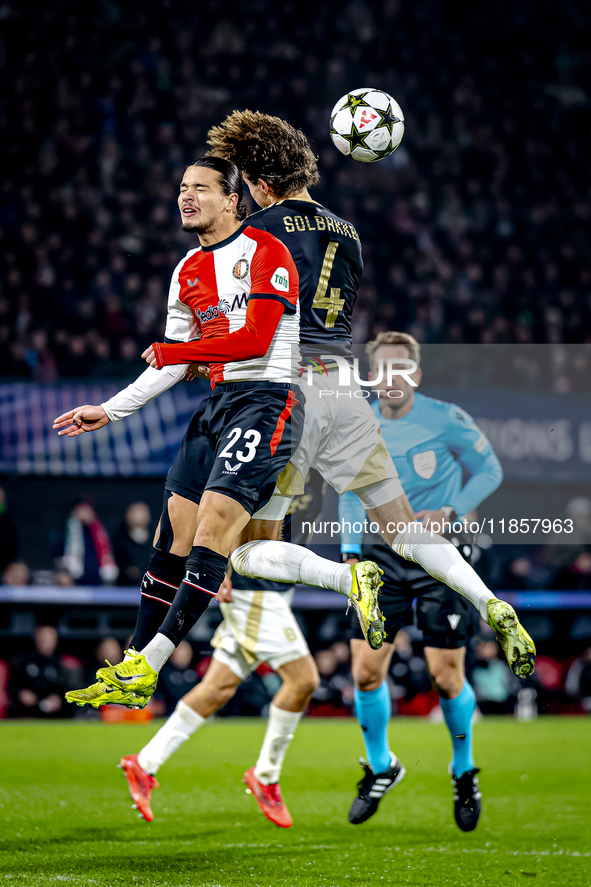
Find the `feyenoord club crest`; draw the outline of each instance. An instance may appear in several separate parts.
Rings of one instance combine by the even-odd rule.
[[[248,274],[249,270],[249,264],[248,260],[244,257],[243,257],[237,261],[233,269],[232,273],[234,278],[239,280],[243,280]]]

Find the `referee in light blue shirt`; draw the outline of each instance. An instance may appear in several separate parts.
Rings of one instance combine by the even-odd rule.
[[[454,794],[454,819],[461,830],[470,831],[476,827],[481,810],[481,798],[472,751],[472,716],[475,706],[474,692],[465,677],[464,660],[470,607],[467,602],[415,564],[400,557],[376,535],[357,533],[367,516],[355,493],[345,493],[339,500],[342,558],[350,563],[362,558],[376,561],[384,572],[380,604],[385,617],[386,640],[381,650],[370,650],[355,626],[351,643],[356,709],[369,759],[348,817],[351,824],[363,823],[376,812],[380,799],[405,776],[405,768],[389,748],[388,731],[391,707],[386,677],[394,649],[393,644],[398,629],[412,621],[412,606],[415,598],[418,627],[423,631],[425,657],[434,689],[438,694],[452,742],[453,755],[450,769]],[[424,526],[461,520],[501,484],[503,470],[488,440],[469,415],[457,406],[422,395],[403,377],[395,376],[392,385],[377,385],[379,397],[371,406],[380,422],[383,438],[396,466],[413,511]],[[385,331],[367,346],[371,378],[377,378],[378,362],[411,358],[420,367],[420,345],[410,334]],[[419,385],[423,374],[419,368],[412,378]],[[471,476],[464,485],[464,471]]]

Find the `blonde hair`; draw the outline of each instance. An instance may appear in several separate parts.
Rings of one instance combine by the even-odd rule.
[[[374,369],[374,359],[377,349],[382,346],[391,345],[404,345],[407,349],[409,354],[409,358],[415,362],[419,368],[420,364],[420,344],[413,336],[407,333],[392,331],[385,331],[379,333],[375,339],[366,345],[366,353],[368,357],[371,369]]]

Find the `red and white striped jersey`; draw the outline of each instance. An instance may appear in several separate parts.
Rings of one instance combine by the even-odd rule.
[[[266,354],[259,358],[210,364],[210,377],[213,382],[263,379],[280,382],[290,382],[296,378],[300,358],[299,345],[299,276],[291,255],[286,246],[274,236],[265,231],[252,228],[247,224],[229,238],[210,247],[199,247],[188,252],[173,273],[169,294],[168,313],[165,335],[167,342],[186,342],[199,337],[203,339],[224,337],[244,326],[248,301],[253,298],[280,301],[284,306],[284,312]]]

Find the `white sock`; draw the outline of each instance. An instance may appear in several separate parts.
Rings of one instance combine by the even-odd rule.
[[[432,534],[415,523],[408,526],[407,530],[398,534],[392,543],[392,547],[396,553],[418,564],[432,576],[444,583],[472,603],[479,612],[483,620],[488,624],[487,602],[495,597],[471,566],[464,559],[452,543],[440,536]]]
[[[190,738],[206,720],[181,700],[177,705],[173,713],[146,746],[139,752],[138,761],[141,767],[150,774],[155,775],[157,771],[179,747]]]
[[[175,646],[171,640],[161,633],[157,633],[153,639],[140,651],[145,657],[148,663],[155,671],[159,672],[174,650]]]
[[[334,590],[348,596],[352,586],[351,567],[320,557],[298,545],[284,542],[268,540],[260,540],[243,544],[231,554],[231,563],[238,573],[254,578],[262,578],[289,583],[300,583]]]
[[[133,650],[126,650],[125,653],[124,657],[123,662],[127,661],[130,659],[134,658],[138,654]]]
[[[279,782],[280,772],[285,755],[303,712],[291,712],[280,709],[271,703],[269,713],[268,724],[264,740],[254,772],[257,779],[265,785],[273,784]]]

